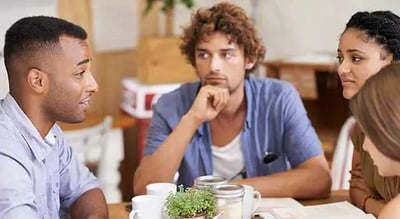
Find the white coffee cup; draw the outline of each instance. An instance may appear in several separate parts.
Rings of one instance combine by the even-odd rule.
[[[159,182],[161,183],[156,183],[148,184],[146,187],[146,194],[151,195],[157,196],[161,198],[163,205],[164,205],[165,202],[167,197],[170,193],[176,193],[177,189],[177,188],[176,184],[170,183],[163,183]],[[168,218],[168,217],[164,208],[163,206],[162,215],[162,218],[164,219]]]
[[[162,219],[163,200],[160,197],[151,195],[138,195],[140,196],[136,196],[131,199],[132,203],[132,210],[129,214],[129,219],[150,219],[148,218],[157,219]]]
[[[245,219],[249,219],[259,206],[261,202],[261,196],[260,192],[256,191],[252,186],[247,185],[243,185],[244,187],[243,206],[243,218]]]
[[[177,187],[176,184],[170,183],[151,183],[153,184],[148,184],[146,187],[146,194],[149,195],[153,195],[161,197],[164,201],[170,193],[174,193],[177,191]]]

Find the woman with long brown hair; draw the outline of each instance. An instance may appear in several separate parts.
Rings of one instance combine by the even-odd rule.
[[[368,79],[365,84],[350,102],[350,108],[359,125],[365,134],[365,138],[362,147],[370,156],[380,175],[388,177],[400,176],[400,98],[398,98],[400,94],[400,63],[395,63],[385,67],[377,74]],[[377,218],[400,218],[400,196],[394,193],[394,197],[383,209]]]

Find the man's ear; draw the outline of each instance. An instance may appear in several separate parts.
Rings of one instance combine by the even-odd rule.
[[[254,67],[255,63],[255,61],[251,61],[247,60],[245,65],[245,69],[248,70]]]
[[[48,78],[47,74],[43,72],[38,69],[34,68],[33,68],[29,70],[27,77],[27,81],[30,88],[37,93],[43,93],[47,90],[48,84]]]

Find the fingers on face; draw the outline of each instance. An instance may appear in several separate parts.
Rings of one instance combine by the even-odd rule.
[[[227,103],[229,98],[229,94],[227,90],[228,89],[218,88],[213,88],[213,96],[212,105],[215,109],[219,111],[223,109]]]
[[[224,108],[227,103],[229,99],[229,93],[227,89],[223,88],[216,87],[207,85],[202,88],[201,92],[205,93],[207,97],[208,101],[210,101],[211,105],[214,109],[219,111],[223,108]]]

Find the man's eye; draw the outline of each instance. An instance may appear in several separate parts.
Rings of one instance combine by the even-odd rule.
[[[222,56],[227,59],[231,58],[233,55],[231,53],[227,52],[225,53],[223,53]]]
[[[82,71],[80,72],[75,74],[76,77],[83,77],[83,75],[85,72],[86,71]]]
[[[201,53],[203,52],[199,53],[198,52],[198,57],[202,59],[205,59],[209,57],[210,56],[206,53]]]

